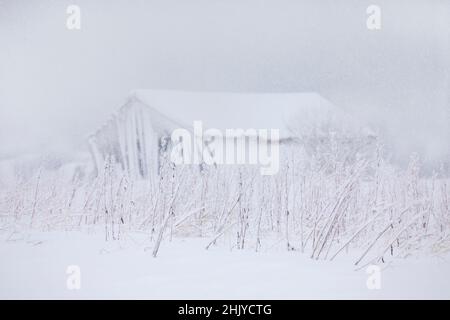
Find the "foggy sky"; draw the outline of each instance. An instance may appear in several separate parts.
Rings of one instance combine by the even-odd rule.
[[[87,135],[96,130],[123,102],[130,90],[144,88],[220,91],[292,92],[315,91],[339,106],[384,128],[391,136],[399,154],[418,151],[431,158],[446,157],[449,151],[450,131],[449,75],[450,71],[450,1],[369,1],[359,0],[331,1],[194,0],[190,1],[86,0],[0,0],[0,157],[21,153],[55,150],[67,151],[83,149]],[[382,30],[371,31],[366,28],[366,8],[371,4],[378,4],[382,11]],[[71,31],[66,28],[66,7],[74,3],[81,7],[81,30]]]

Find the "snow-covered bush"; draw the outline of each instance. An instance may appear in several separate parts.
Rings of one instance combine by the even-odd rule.
[[[100,174],[95,177],[79,170],[69,177],[62,168],[55,170],[40,166],[31,177],[24,179],[18,172],[14,181],[1,187],[0,210],[1,229],[8,234],[34,229],[45,230],[90,230],[104,233],[107,241],[121,240],[129,232],[144,232],[153,246],[153,256],[157,255],[161,241],[168,241],[173,237],[204,237],[209,239],[208,249],[216,245],[228,245],[236,249],[260,250],[280,244],[288,250],[302,252],[314,259],[333,259],[350,250],[360,253],[355,263],[359,266],[385,261],[391,257],[403,257],[420,252],[438,252],[450,249],[450,179],[439,171],[431,176],[421,175],[419,156],[413,155],[407,168],[401,169],[390,164],[378,142],[372,141],[369,149],[366,140],[350,141],[344,134],[325,134],[313,136],[303,144],[287,144],[281,151],[284,156],[279,173],[273,176],[261,176],[257,167],[241,165],[203,166],[175,166],[169,160],[166,153],[160,157],[160,174],[156,179],[132,180],[113,159],[109,158]],[[309,148],[307,144],[315,145],[315,149]]]

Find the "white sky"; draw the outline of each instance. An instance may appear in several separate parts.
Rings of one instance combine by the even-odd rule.
[[[86,135],[92,132],[118,108],[133,88],[155,88],[229,91],[316,91],[336,104],[385,126],[395,140],[399,153],[406,154],[416,149],[430,157],[443,157],[449,148],[450,5],[450,1],[381,1],[347,0],[343,1],[185,0],[146,1],[142,0],[0,0],[0,156],[47,150],[70,150],[83,147]],[[374,2],[382,9],[382,30],[370,32],[366,27],[366,7]],[[71,4],[80,5],[82,14],[81,31],[66,30],[66,7]]]

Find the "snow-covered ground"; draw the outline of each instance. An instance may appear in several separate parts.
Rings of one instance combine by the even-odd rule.
[[[450,265],[450,256],[397,260],[381,269],[381,289],[368,289],[366,282],[369,276],[364,268],[356,272],[351,257],[343,255],[334,261],[318,261],[310,259],[307,254],[273,249],[261,252],[230,250],[225,246],[218,246],[205,250],[208,239],[197,238],[179,239],[164,242],[157,258],[152,257],[150,248],[146,248],[147,241],[140,235],[128,236],[126,240],[105,242],[100,232],[92,235],[75,232],[51,232],[12,237],[6,242],[4,237],[0,243],[0,299],[25,298],[99,299],[103,298],[174,299],[301,299],[305,298],[344,299],[389,299],[398,298],[413,299],[450,298],[450,278],[448,272]],[[80,290],[67,289],[67,280],[72,276],[66,273],[68,266],[80,267]]]

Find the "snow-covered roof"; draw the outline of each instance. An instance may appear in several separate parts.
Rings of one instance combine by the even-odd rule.
[[[333,119],[337,121],[344,116],[342,111],[317,93],[241,93],[219,92],[204,92],[161,90],[136,90],[131,94],[130,101],[137,101],[149,107],[176,123],[186,127],[192,127],[193,121],[201,120],[205,129],[216,128],[220,130],[241,128],[246,129],[280,129],[280,138],[292,136],[290,129],[308,121],[308,123]]]

